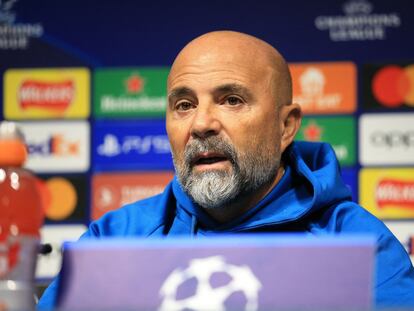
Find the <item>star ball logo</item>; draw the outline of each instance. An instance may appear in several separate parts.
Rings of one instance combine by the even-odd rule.
[[[409,110],[414,109],[414,64],[409,64],[364,65],[363,94],[364,94],[363,107],[370,109],[378,109],[378,108],[386,110],[395,109],[402,109]]]
[[[191,259],[186,269],[176,268],[166,279],[162,285],[160,291],[160,295],[163,301],[157,311],[209,310],[225,310],[229,299],[231,299],[235,293],[242,293],[244,296],[245,305],[236,309],[242,310],[253,311],[258,310],[258,304],[259,292],[262,287],[262,285],[249,266],[245,265],[236,265],[226,262],[225,258],[220,255],[203,258]],[[191,293],[180,293],[179,288],[192,281],[196,281],[191,284],[197,288],[188,291]],[[213,276],[221,276],[228,280],[227,284],[217,285],[223,282]],[[241,305],[241,301],[237,301],[237,305]],[[182,297],[178,294],[185,295]]]

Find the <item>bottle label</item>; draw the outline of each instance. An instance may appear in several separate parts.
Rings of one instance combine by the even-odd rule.
[[[16,237],[9,236],[6,241],[0,241],[0,280],[11,280],[33,282],[37,256],[37,251],[39,243],[39,239],[36,237],[24,235],[20,235]]]

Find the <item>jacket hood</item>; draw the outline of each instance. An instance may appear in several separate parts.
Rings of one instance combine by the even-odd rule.
[[[201,207],[194,203],[182,189],[176,177],[172,183],[172,189],[177,201],[177,216],[187,222],[191,221],[193,234],[197,231],[201,233],[248,231],[267,226],[276,226],[299,220],[314,212],[327,207],[336,202],[351,198],[351,192],[342,180],[337,159],[331,146],[325,143],[303,142],[293,142],[283,154],[283,161],[285,165],[285,174],[276,186],[254,207],[242,215],[227,224],[220,224],[210,217]]]

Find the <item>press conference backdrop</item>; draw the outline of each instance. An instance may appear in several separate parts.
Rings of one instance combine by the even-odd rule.
[[[59,268],[59,245],[63,239],[75,239],[82,233],[89,222],[124,204],[159,193],[173,176],[170,148],[164,125],[166,101],[166,79],[170,65],[177,53],[188,41],[205,32],[221,29],[237,30],[258,36],[278,48],[288,61],[293,75],[294,100],[302,105],[305,117],[297,138],[310,141],[326,141],[332,144],[341,165],[343,177],[352,191],[354,200],[385,221],[411,254],[410,243],[414,236],[414,40],[414,4],[410,1],[341,0],[337,1],[180,1],[174,2],[89,0],[53,1],[5,0],[0,2],[0,71],[2,82],[0,120],[17,120],[25,134],[30,153],[27,167],[44,179],[50,196],[50,205],[47,211],[47,223],[43,230],[43,240],[55,246],[52,254],[39,260],[38,278],[52,277]]]

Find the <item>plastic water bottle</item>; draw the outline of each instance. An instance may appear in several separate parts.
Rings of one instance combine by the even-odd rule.
[[[22,167],[27,157],[27,151],[22,134],[13,122],[0,122],[0,129],[0,310],[31,310],[35,308],[34,294],[35,290],[34,285],[35,269],[40,238],[39,230],[43,223],[44,218],[39,181],[32,173]]]

